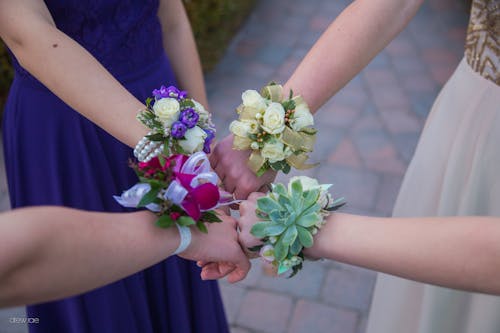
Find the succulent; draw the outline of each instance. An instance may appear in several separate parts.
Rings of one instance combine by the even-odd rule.
[[[255,237],[262,239],[264,244],[252,250],[265,250],[260,254],[264,258],[271,258],[273,263],[278,269],[278,275],[293,269],[290,277],[294,275],[301,269],[304,258],[303,249],[313,246],[313,236],[323,224],[324,218],[329,212],[337,209],[344,205],[343,199],[331,200],[319,200],[323,197],[331,198],[322,186],[314,186],[304,190],[300,176],[292,180],[287,189],[283,184],[272,184],[270,193],[266,196],[258,199],[256,213],[261,221],[253,225],[251,232]],[[321,201],[326,202],[324,207],[320,206]]]

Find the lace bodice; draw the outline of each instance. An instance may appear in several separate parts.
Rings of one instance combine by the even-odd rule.
[[[492,81],[500,86],[500,0],[473,0],[465,47],[465,54],[468,64],[477,72],[487,79]]]
[[[153,62],[161,56],[163,52],[161,32],[161,27],[157,17],[158,5],[158,0],[46,0],[45,2],[58,28],[76,41],[87,50],[117,78],[132,73]],[[16,69],[27,75],[26,71],[24,71],[15,60]]]

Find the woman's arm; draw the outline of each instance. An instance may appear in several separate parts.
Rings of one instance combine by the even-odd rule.
[[[286,95],[291,88],[297,94],[302,95],[313,113],[352,79],[394,38],[401,32],[416,13],[423,0],[356,0],[343,11],[331,24],[309,51],[285,84],[283,90]]]
[[[124,143],[132,147],[147,133],[147,129],[136,120],[137,111],[145,106],[126,90],[94,57],[81,46],[57,28],[44,2],[36,0],[0,0],[0,36],[17,58],[21,65],[66,103],[74,109]]]
[[[158,14],[162,27],[164,48],[169,58],[180,87],[188,91],[189,95],[202,104],[208,109],[208,103],[200,60],[190,24],[184,7],[181,0],[161,0]]]
[[[172,254],[179,244],[180,239],[177,228],[161,229],[154,225],[155,215],[146,211],[130,213],[108,213],[92,212],[60,207],[35,207],[15,210],[0,214],[0,307],[47,301],[69,296],[87,291],[115,281],[157,263]],[[244,279],[249,268],[249,263],[238,244],[234,220],[227,216],[220,216],[225,221],[209,227],[210,232],[206,234],[193,230],[191,245],[179,255],[187,259],[215,262],[221,261],[230,263],[230,269],[215,278],[229,274],[230,283]]]
[[[500,218],[471,216],[467,217],[388,218],[380,218],[342,214],[332,214],[324,228],[316,235],[315,244],[308,252],[311,256],[327,258],[427,283],[471,291],[495,294],[500,294]]]
[[[500,217],[436,217],[414,218],[381,218],[335,213],[329,216],[326,225],[315,235],[313,247],[304,251],[309,257],[326,258],[383,272],[418,281],[453,288],[500,295]],[[255,216],[255,201],[258,195],[252,195],[250,201],[246,201],[240,205],[241,218],[239,223],[241,230],[240,240],[245,247],[252,247],[260,242],[248,232],[257,220]]]
[[[356,0],[342,12],[321,36],[304,58],[284,86],[283,92],[287,97],[290,89],[296,94],[302,95],[313,113],[364,68],[374,56],[384,48],[407,24],[416,12],[423,0]],[[275,173],[268,172],[264,177],[257,178],[246,164],[251,151],[238,151],[232,150],[233,137],[229,136],[219,142],[211,157],[211,161],[220,178],[224,180],[225,187],[235,193],[238,199],[244,199],[253,191],[257,190],[274,179]]]

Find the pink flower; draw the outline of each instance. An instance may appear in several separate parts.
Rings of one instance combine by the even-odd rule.
[[[181,214],[177,212],[172,212],[171,211],[170,216],[175,222],[181,215]]]

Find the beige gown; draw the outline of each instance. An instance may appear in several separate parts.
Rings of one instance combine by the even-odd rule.
[[[414,156],[406,173],[394,210],[394,216],[428,216],[483,215],[500,216],[500,13],[500,0],[473,0],[464,58],[437,98],[429,115]],[[464,292],[427,285],[384,274],[379,274],[376,286],[366,333],[500,333],[500,297]]]

